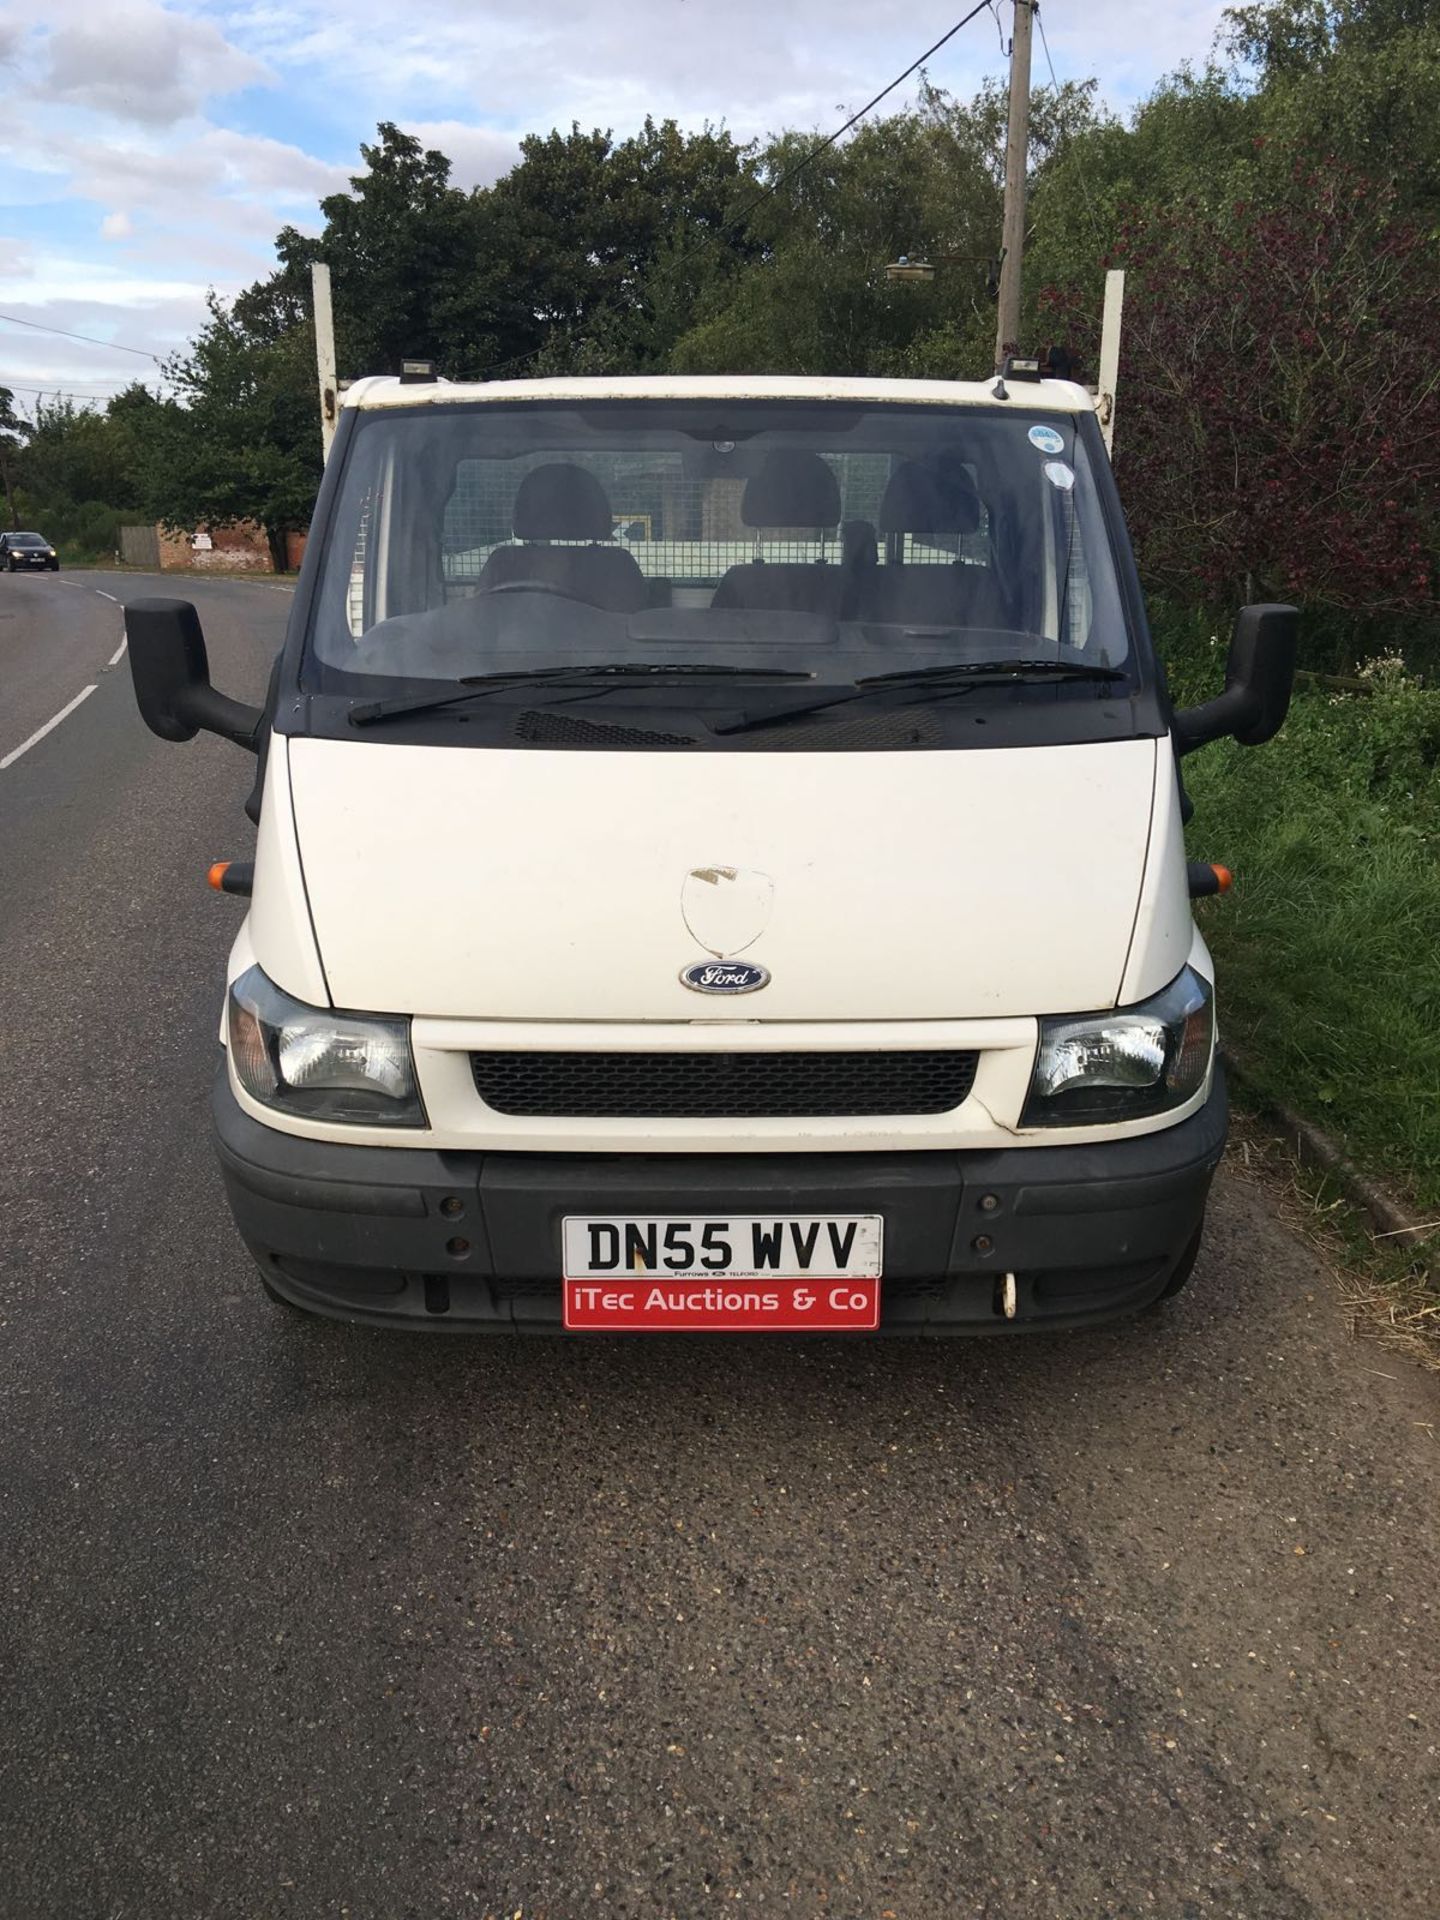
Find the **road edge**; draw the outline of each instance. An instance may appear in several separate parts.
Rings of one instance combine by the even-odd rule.
[[[1224,1065],[1261,1117],[1285,1137],[1286,1144],[1302,1164],[1329,1176],[1352,1208],[1368,1220],[1372,1239],[1382,1240],[1409,1254],[1432,1290],[1440,1286],[1440,1240],[1436,1236],[1436,1223],[1416,1219],[1391,1191],[1358,1168],[1334,1138],[1271,1094],[1256,1077],[1244,1059],[1227,1046],[1220,1049]]]

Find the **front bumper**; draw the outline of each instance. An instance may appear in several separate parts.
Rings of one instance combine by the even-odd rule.
[[[1127,1140],[963,1152],[567,1155],[339,1145],[280,1134],[238,1108],[223,1063],[212,1098],[218,1151],[233,1218],[272,1291],[308,1311],[358,1322],[430,1330],[561,1331],[560,1221],[568,1213],[883,1213],[886,1222],[881,1332],[924,1334],[1085,1325],[1136,1311],[1160,1296],[1199,1232],[1211,1178],[1223,1150],[1228,1109],[1219,1068],[1206,1106],[1170,1129]],[[1002,1313],[1005,1275],[1015,1275],[1014,1318]]]
[[[53,558],[47,555],[34,555],[27,552],[19,551],[5,556],[5,563],[12,572],[25,569],[38,570],[59,570],[58,558]]]

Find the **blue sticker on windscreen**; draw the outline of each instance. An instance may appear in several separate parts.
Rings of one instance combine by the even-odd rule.
[[[1029,429],[1028,437],[1032,445],[1045,454],[1054,455],[1062,453],[1065,447],[1065,442],[1062,434],[1051,426],[1036,424]]]

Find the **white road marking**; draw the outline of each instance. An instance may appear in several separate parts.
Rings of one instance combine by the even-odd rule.
[[[0,759],[0,771],[7,769],[32,747],[45,737],[82,704],[85,699],[97,689],[93,682],[86,687],[73,699],[18,747]],[[114,668],[125,655],[128,639],[126,635],[107,663],[107,668]],[[119,605],[118,597],[99,589],[92,589],[98,596]],[[293,592],[293,587],[272,585],[269,590],[285,593]],[[63,580],[59,583],[70,586],[81,586],[79,582]]]
[[[97,689],[93,683],[86,687],[73,699],[18,747],[0,759],[0,771],[5,770],[53,730],[91,694]]]

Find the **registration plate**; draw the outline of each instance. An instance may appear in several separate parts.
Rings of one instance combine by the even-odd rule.
[[[884,1220],[876,1215],[855,1216],[735,1216],[567,1217],[563,1223],[564,1325],[573,1330],[869,1331],[878,1327]]]

